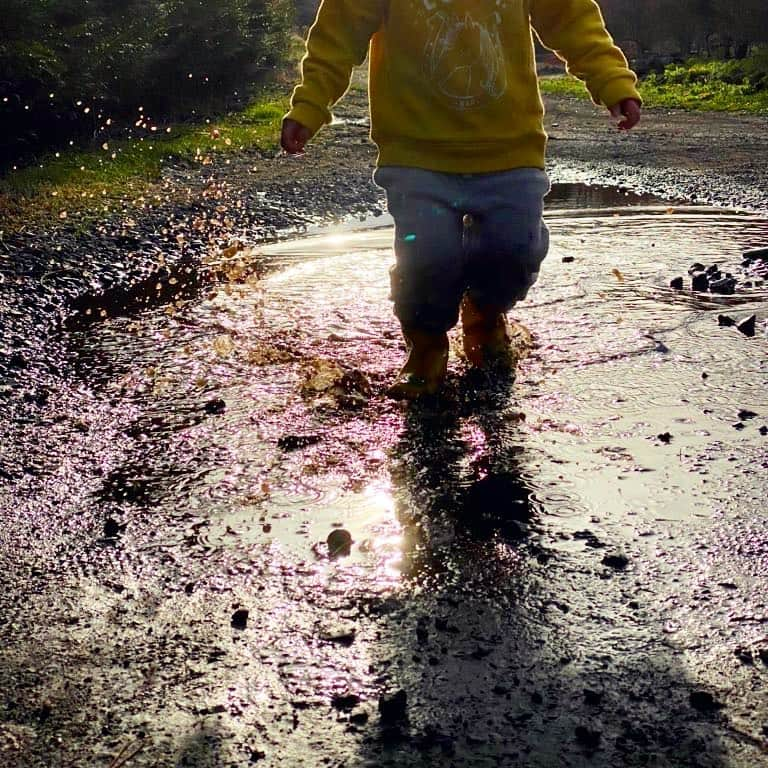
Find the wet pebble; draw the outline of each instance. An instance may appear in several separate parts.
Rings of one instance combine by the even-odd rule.
[[[330,532],[327,538],[327,543],[329,556],[333,559],[347,556],[351,553],[352,538],[351,534],[345,529],[337,529]]]
[[[205,403],[204,408],[205,412],[212,415],[218,415],[224,413],[226,409],[226,404],[224,400],[220,398],[214,398]]]
[[[756,315],[752,315],[738,323],[736,327],[741,333],[748,337],[754,337],[756,326]]]
[[[718,315],[718,323],[719,327],[732,327],[736,325],[736,321],[729,316],[721,314],[722,315]]]
[[[623,571],[629,566],[629,559],[624,555],[620,553],[616,553],[614,554],[608,554],[604,556],[601,562],[604,565],[615,570]]]
[[[331,706],[339,711],[350,712],[360,704],[360,697],[355,694],[345,693],[347,694],[337,694],[332,697]]]
[[[584,689],[584,700],[587,705],[594,706],[599,706],[602,702],[604,694],[602,692],[589,689]]]
[[[705,713],[712,713],[722,709],[724,705],[716,700],[712,694],[706,691],[691,691],[689,695],[689,701],[692,707],[698,711]]]
[[[407,694],[402,688],[394,693],[390,694],[382,694],[379,698],[378,703],[378,707],[382,722],[387,723],[394,723],[406,718],[407,714]]]
[[[289,452],[304,448],[319,443],[322,438],[318,435],[287,435],[279,438],[277,444],[280,449],[284,451]]]
[[[709,291],[713,293],[724,295],[731,295],[735,293],[737,282],[735,278],[725,276],[711,281],[709,285]]]
[[[573,256],[566,256],[562,257],[562,262],[565,263],[571,263],[575,262],[575,257]]]
[[[682,290],[684,286],[684,281],[683,277],[676,277],[670,281],[670,288],[677,290]]]
[[[657,435],[657,439],[661,442],[665,444],[670,444],[673,437],[671,433],[665,432]]]
[[[692,277],[692,290],[699,292],[704,292],[708,290],[709,284],[708,276],[704,273],[695,273]]]
[[[747,409],[743,409],[738,412],[738,417],[740,421],[750,420],[755,418],[759,415],[754,412]]]
[[[601,738],[601,731],[583,726],[578,726],[575,731],[576,741],[585,749],[589,751],[595,751],[600,748]]]
[[[246,609],[238,609],[233,614],[231,618],[231,624],[232,628],[240,630],[246,629],[250,612]]]
[[[343,645],[349,646],[355,641],[357,630],[356,625],[352,622],[333,622],[320,627],[319,635],[320,639],[329,642],[334,642]]]

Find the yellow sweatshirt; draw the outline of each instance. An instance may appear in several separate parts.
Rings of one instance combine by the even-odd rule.
[[[522,167],[543,168],[546,139],[542,121],[543,111],[535,68],[532,31],[567,64],[568,71],[584,81],[595,103],[610,107],[627,98],[639,99],[634,73],[606,30],[600,10],[593,0],[323,0],[307,40],[307,52],[302,62],[302,80],[294,92],[289,117],[315,132],[332,119],[330,110],[348,88],[353,67],[362,63],[369,53],[369,83],[372,137],[379,149],[379,165],[403,165],[447,172],[470,173],[489,172]]]

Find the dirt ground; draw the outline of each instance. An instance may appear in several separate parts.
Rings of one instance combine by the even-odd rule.
[[[84,231],[62,222],[31,226],[0,244],[0,768],[244,768],[248,765],[445,768],[761,768],[768,765],[765,473],[766,466],[765,334],[750,338],[717,324],[718,312],[766,314],[765,288],[720,298],[670,290],[665,266],[684,272],[701,243],[738,264],[743,246],[763,244],[768,208],[768,135],[765,118],[649,110],[637,132],[620,136],[601,112],[584,101],[547,99],[552,181],[612,185],[669,199],[754,211],[762,215],[666,215],[666,205],[621,231],[625,248],[615,248],[619,212],[561,219],[542,294],[526,310],[541,342],[515,382],[479,383],[452,359],[450,407],[407,410],[382,395],[403,354],[385,293],[389,233],[368,230],[354,249],[323,253],[289,238],[338,219],[382,213],[382,193],[370,181],[376,153],[368,138],[365,93],[356,87],[338,110],[338,119],[300,158],[249,152],[228,163],[170,168],[160,185],[166,200],[140,215],[129,209]],[[271,265],[251,264],[211,276],[202,266],[206,257],[236,239],[273,253]],[[349,559],[332,559],[327,536],[343,524],[358,538]],[[355,367],[337,378],[337,360]],[[354,291],[338,289],[352,273]]]

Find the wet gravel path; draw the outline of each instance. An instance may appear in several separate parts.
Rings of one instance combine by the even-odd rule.
[[[766,764],[765,526],[757,514],[766,459],[731,448],[733,429],[713,404],[716,437],[727,432],[726,448],[680,450],[679,433],[700,435],[681,415],[671,446],[633,433],[662,431],[602,393],[626,423],[596,419],[582,436],[569,421],[569,406],[545,389],[560,368],[569,379],[569,336],[538,354],[511,400],[458,387],[452,409],[407,417],[377,393],[362,408],[329,408],[297,392],[296,367],[317,353],[318,334],[302,331],[312,312],[286,282],[269,283],[269,258],[255,260],[256,283],[248,272],[222,275],[202,262],[237,239],[256,246],[329,220],[381,211],[362,97],[355,91],[333,126],[305,158],[242,157],[228,165],[170,170],[154,209],[126,212],[84,232],[58,223],[7,238],[1,243],[0,439],[0,601],[0,767],[31,768],[110,766],[480,766],[627,766],[745,768]],[[667,197],[768,211],[768,150],[764,119],[649,112],[642,132],[620,137],[588,104],[550,101],[552,179],[607,183]],[[616,475],[642,498],[644,468],[625,443],[667,456],[703,485],[683,497],[694,509],[696,493],[717,509],[713,517],[625,521],[619,498],[575,531],[556,521],[525,531],[530,521],[483,515],[489,499],[518,494],[540,431],[559,444],[601,443],[589,466]],[[296,508],[314,505],[312,473],[330,477],[341,463],[346,477],[323,503],[340,520],[360,503],[361,483],[392,485],[387,502],[374,496],[370,504],[394,505],[404,538],[402,567],[413,587],[403,594],[385,564],[374,573],[364,567],[277,551],[268,536],[300,521]],[[372,301],[373,332],[347,315],[321,324],[323,343],[344,345],[346,358],[361,359],[376,393],[402,352],[379,294]],[[578,461],[553,465],[545,451],[540,468],[566,487],[585,472]],[[313,429],[333,437],[299,450],[284,438]],[[252,366],[276,366],[264,390],[251,391]],[[609,350],[613,333],[592,325],[586,313],[582,341],[600,335]],[[261,304],[259,281],[283,299],[282,312]],[[588,263],[591,225],[585,224],[575,270]],[[599,287],[632,300],[633,283]],[[757,417],[743,421],[750,445],[757,444]],[[183,308],[184,298],[204,299],[191,321]],[[664,353],[655,339],[640,338],[644,354]],[[674,353],[685,360],[687,338],[674,336]],[[299,267],[295,291],[314,283]],[[470,534],[445,537],[456,519]],[[469,482],[490,472],[498,487]],[[713,464],[722,487],[706,485]],[[564,273],[563,296],[570,297],[573,279]],[[174,379],[169,360],[187,364]],[[572,334],[569,317],[553,327]],[[683,150],[706,142],[711,151]]]

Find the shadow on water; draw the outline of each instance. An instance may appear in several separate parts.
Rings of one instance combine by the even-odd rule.
[[[631,579],[607,566],[599,573],[544,545],[545,513],[532,486],[526,445],[510,383],[483,383],[479,389],[467,389],[464,402],[411,407],[390,458],[396,513],[403,527],[403,611],[383,623],[380,646],[374,650],[382,693],[377,731],[366,740],[358,760],[347,765],[431,766],[649,766],[683,768],[724,768],[729,764],[718,735],[722,726],[717,705],[689,681],[680,660],[663,639],[662,628],[645,626],[637,619]]]

